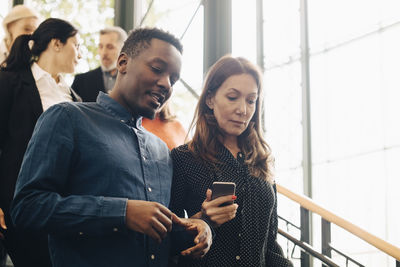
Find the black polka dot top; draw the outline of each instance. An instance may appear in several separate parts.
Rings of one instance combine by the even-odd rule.
[[[216,234],[209,252],[201,259],[192,259],[184,256],[179,259],[179,266],[214,266],[221,267],[246,266],[250,267],[267,266],[293,266],[283,255],[281,248],[276,241],[277,229],[276,187],[264,180],[250,176],[244,161],[244,156],[240,151],[236,158],[221,144],[218,153],[218,158],[220,162],[214,166],[195,157],[188,149],[187,144],[171,150],[174,167],[170,209],[178,215],[183,218],[185,209],[189,217],[201,210],[201,205],[206,198],[206,189],[211,188],[213,181],[232,182],[236,183],[236,191],[238,210],[235,218],[214,229]]]

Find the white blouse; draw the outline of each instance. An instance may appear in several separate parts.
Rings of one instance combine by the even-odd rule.
[[[52,78],[50,74],[41,68],[37,63],[32,63],[31,70],[37,86],[42,103],[43,111],[47,110],[51,106],[58,103],[65,102],[72,102],[71,90],[61,75],[59,75],[59,81],[58,83]]]

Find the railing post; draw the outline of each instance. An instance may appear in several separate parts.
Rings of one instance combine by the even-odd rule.
[[[309,244],[310,244],[310,215],[308,210],[302,207],[300,207],[301,222],[300,226],[301,232],[301,241],[305,242]],[[301,252],[301,267],[308,267],[312,266],[310,264],[311,260],[310,255],[302,251]]]
[[[331,223],[323,218],[321,218],[321,248],[322,254],[330,258],[331,258],[331,249],[330,245],[331,241]],[[322,266],[326,267],[328,266],[324,265]]]

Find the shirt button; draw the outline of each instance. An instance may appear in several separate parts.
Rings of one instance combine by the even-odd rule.
[[[145,162],[146,158],[145,155],[144,157],[143,155],[142,158]]]
[[[114,233],[115,232],[118,232],[118,228],[114,227],[116,228],[113,228]]]
[[[123,123],[125,123],[125,120],[119,120]]]
[[[83,232],[79,232],[79,235],[83,235]]]
[[[152,188],[150,187],[148,187],[148,191],[151,192],[152,192]]]
[[[238,256],[240,255],[236,256],[236,260],[240,260],[240,256]]]
[[[152,253],[150,257],[153,261],[155,259],[155,255],[153,254]]]
[[[238,236],[241,237],[241,233],[239,233]]]

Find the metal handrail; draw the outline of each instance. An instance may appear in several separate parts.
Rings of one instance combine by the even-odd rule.
[[[288,189],[282,186],[277,184],[277,191],[281,194],[296,202],[306,209],[314,213],[319,214],[323,218],[328,221],[342,228],[356,236],[390,256],[394,258],[398,261],[400,261],[400,248],[397,247],[387,242],[380,238],[373,235],[350,222],[340,217],[319,205],[309,198],[295,193]]]
[[[278,229],[278,233],[292,242],[299,247],[303,249],[307,254],[312,255],[312,256],[317,258],[325,264],[329,266],[330,267],[338,267],[340,266],[331,259],[320,253],[307,243],[303,242],[292,236],[288,233],[282,229]]]

